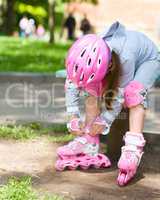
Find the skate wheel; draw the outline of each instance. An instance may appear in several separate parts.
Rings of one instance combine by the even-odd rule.
[[[111,166],[111,163],[107,156],[103,155],[104,154],[99,154],[98,157],[99,161],[97,169],[98,168],[106,168]],[[97,164],[98,163],[94,164],[97,165]]]
[[[111,166],[111,164],[109,160],[108,162],[106,162],[102,163],[101,168],[107,168]]]
[[[126,177],[126,174],[124,173],[120,173],[118,177],[117,182],[119,186],[123,186],[127,183],[125,181]]]
[[[86,170],[90,167],[88,166],[81,166],[80,167],[82,170]]]
[[[93,166],[95,167],[93,168],[97,169],[101,168],[101,165],[97,164]]]
[[[55,167],[56,170],[59,171],[63,171],[65,167],[59,164],[56,164]]]
[[[76,170],[77,166],[68,166],[68,169],[71,170]]]
[[[100,169],[102,167],[98,166],[94,166],[95,169]]]

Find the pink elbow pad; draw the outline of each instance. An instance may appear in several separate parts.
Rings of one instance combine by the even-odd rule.
[[[143,102],[145,97],[141,94],[145,88],[144,88],[143,84],[139,83],[141,82],[135,81],[131,81],[125,89],[124,91],[125,105],[130,108],[131,107],[136,106],[142,103]]]

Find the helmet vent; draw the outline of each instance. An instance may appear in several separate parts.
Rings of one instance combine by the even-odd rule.
[[[75,65],[75,70],[74,68],[75,72],[77,72],[78,69],[78,65]]]
[[[94,48],[93,51],[94,53],[96,50],[96,48]]]
[[[101,59],[99,59],[98,62],[98,64],[101,64]]]
[[[95,75],[93,73],[90,77],[90,79],[93,79]]]
[[[83,57],[86,51],[86,49],[82,52],[81,57]]]
[[[88,63],[88,67],[91,63],[91,58],[89,58]]]
[[[80,77],[80,81],[83,81],[84,77],[84,76],[83,72]]]

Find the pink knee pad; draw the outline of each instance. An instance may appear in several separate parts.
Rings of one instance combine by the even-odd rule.
[[[144,84],[139,83],[141,82],[135,81],[131,81],[127,87],[126,87],[124,91],[125,105],[130,108],[131,107],[141,104],[144,101],[145,97],[140,93],[145,89],[143,85]]]

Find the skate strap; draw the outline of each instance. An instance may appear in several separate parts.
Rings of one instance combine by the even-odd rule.
[[[79,131],[80,129],[79,125],[80,123],[80,119],[76,118],[72,119],[68,124],[67,122],[67,128],[73,131]]]
[[[95,120],[94,123],[97,124],[106,125],[105,119],[104,121],[99,115]]]
[[[129,146],[123,146],[122,148],[122,152],[126,152],[127,154],[127,152],[132,153],[137,157],[138,161],[138,166],[140,162],[143,154],[145,153],[143,152],[136,147],[137,146],[131,145],[127,145]]]
[[[74,140],[68,143],[69,148],[74,149],[77,148],[77,146],[79,144],[80,146],[78,148],[80,148],[81,145],[85,145],[87,142],[86,138],[80,137],[81,136],[77,137]],[[77,144],[77,143],[79,143]]]
[[[104,132],[103,130],[102,135],[107,135],[108,134],[110,130],[110,126],[109,126],[107,122],[106,124],[106,121],[101,117],[99,116],[95,119],[94,124],[104,125],[105,127]]]
[[[87,139],[84,137],[78,137],[73,140],[76,141],[82,144],[86,144],[87,143]]]
[[[144,139],[143,135],[140,133],[135,133],[127,132],[124,137],[123,140],[124,140],[126,145],[129,146],[127,145],[132,145],[138,147],[144,147],[144,146],[146,142]]]

